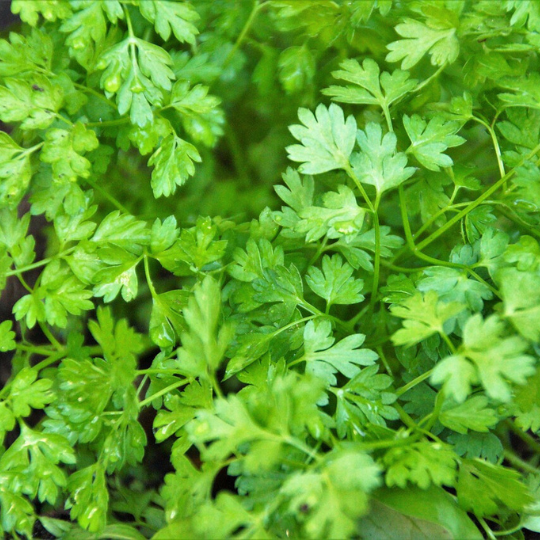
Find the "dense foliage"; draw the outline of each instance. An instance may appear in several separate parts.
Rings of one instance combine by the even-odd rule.
[[[540,3],[535,1],[399,0],[12,0],[22,24],[0,42],[0,224],[0,284],[4,308],[11,302],[13,315],[0,323],[0,344],[10,376],[0,394],[0,534],[15,538],[457,538],[525,538],[528,530],[540,531],[540,290]]]

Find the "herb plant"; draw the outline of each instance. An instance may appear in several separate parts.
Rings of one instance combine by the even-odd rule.
[[[0,392],[0,534],[15,538],[393,538],[520,539],[540,529],[540,369],[538,364],[540,335],[540,6],[537,1],[395,0],[12,0],[22,25],[0,41],[0,234],[0,281],[5,318],[0,324],[4,385]]]

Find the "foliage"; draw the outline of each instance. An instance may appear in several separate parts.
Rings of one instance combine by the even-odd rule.
[[[11,312],[0,323],[3,387],[0,391],[0,535],[8,537],[113,538],[524,538],[523,528],[539,532],[540,380],[540,117],[540,12],[535,2],[358,0],[12,0],[11,9],[23,22],[0,42],[0,278],[3,308]]]

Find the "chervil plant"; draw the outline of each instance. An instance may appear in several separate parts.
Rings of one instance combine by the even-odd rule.
[[[3,387],[0,391],[0,533],[8,538],[126,539],[233,538],[387,538],[522,539],[540,526],[540,220],[540,6],[536,1],[396,0],[12,0],[11,9],[23,22],[0,42],[0,280],[4,318],[0,325]]]

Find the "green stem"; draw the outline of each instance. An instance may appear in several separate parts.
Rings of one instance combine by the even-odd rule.
[[[216,396],[221,399],[224,399],[224,394],[218,381],[215,375],[215,373],[211,372],[213,373],[209,374],[209,379],[213,389],[214,389]]]
[[[306,268],[308,268],[314,264],[325,250],[326,250],[328,239],[326,235],[323,240],[319,245],[316,252],[315,253],[309,261]]]
[[[153,299],[157,299],[158,295],[154,287],[151,277],[149,268],[148,257],[145,253],[144,258],[144,268],[146,280],[152,297]]]
[[[457,351],[454,345],[447,334],[445,332],[441,331],[439,333],[449,348],[453,355],[457,354]]]
[[[487,199],[495,192],[505,184],[505,182],[515,174],[516,170],[537,153],[540,149],[540,144],[538,144],[531,152],[520,161],[520,163],[496,182],[474,201],[453,217],[446,223],[424,240],[417,245],[417,249],[421,250],[425,247],[430,244],[438,238],[475,208],[479,206],[483,201]]]
[[[410,93],[416,93],[418,92],[428,85],[435,79],[439,76],[446,67],[446,64],[443,64],[429,77],[417,85],[417,87]]]
[[[432,267],[430,266],[419,267],[413,268],[404,267],[396,265],[382,259],[381,261],[381,265],[386,267],[397,272],[408,273],[412,273],[419,272]]]
[[[363,186],[351,167],[349,162],[347,161],[343,168],[347,174],[354,182],[365,201],[370,211],[375,214],[376,213],[375,208],[369,197],[366,192]]]
[[[113,196],[105,190],[90,178],[83,179],[93,188],[97,191],[110,202],[120,211],[127,214],[131,214],[132,213]]]
[[[7,277],[21,274],[26,272],[40,267],[45,265],[54,260],[65,256],[72,252],[77,248],[74,246],[53,256],[47,258],[32,264],[6,272],[4,275]]]
[[[189,383],[191,379],[183,379],[172,384],[162,389],[151,396],[139,402],[138,407],[140,409],[146,406],[156,399],[176,389]]]
[[[380,268],[380,226],[379,217],[377,212],[380,200],[380,194],[377,192],[373,216],[373,220],[375,236],[374,272],[373,279],[370,302],[372,309],[375,305],[379,286]]]
[[[514,466],[519,468],[525,472],[537,475],[540,471],[538,468],[531,465],[525,461],[509,450],[504,450],[503,454],[505,459]]]
[[[505,423],[513,433],[529,446],[535,453],[540,454],[540,442],[538,441],[528,433],[523,431],[511,421],[509,420],[505,422]]]
[[[384,114],[389,132],[394,132],[393,125],[390,113],[389,107],[385,104],[383,105],[382,106],[383,114]]]
[[[496,537],[490,527],[489,527],[484,519],[478,516],[476,516],[479,522],[486,533],[487,536],[489,540],[496,540]]]
[[[31,369],[38,371],[47,367],[51,365],[65,357],[65,351],[61,351],[51,355],[47,358],[32,367]],[[0,398],[7,394],[11,387],[12,379],[0,390]]]
[[[87,127],[112,127],[125,124],[130,122],[130,118],[128,117],[123,117],[125,118],[95,122],[91,122],[84,124],[86,128]]]
[[[54,336],[47,327],[45,323],[38,321],[38,323],[42,331],[47,338],[55,348],[59,351],[63,351],[65,348]]]
[[[99,99],[105,102],[110,106],[115,109],[117,108],[115,103],[110,100],[104,95],[95,90],[94,89],[84,85],[77,83],[73,82],[74,86],[84,92],[90,93]],[[91,124],[86,124],[87,127]]]
[[[382,346],[381,346],[376,347],[376,348],[380,358],[385,368],[389,375],[393,377],[394,375],[392,370],[384,353]]]
[[[500,292],[486,281],[468,266],[434,258],[420,251],[420,246],[415,244],[414,239],[412,235],[404,198],[402,186],[400,186],[399,191],[400,207],[403,225],[405,233],[407,245],[414,255],[419,258],[434,265],[464,270],[472,275],[475,279],[483,284],[492,291],[494,295],[501,299]]]
[[[496,134],[493,128],[488,123],[481,119],[473,116],[472,119],[486,128],[492,140],[501,177],[505,177],[506,173],[503,161],[502,160],[502,156],[500,148]]]
[[[430,369],[403,386],[396,390],[396,394],[398,397],[404,394],[411,389],[430,377],[434,369]]]
[[[234,56],[240,47],[242,43],[246,37],[252,26],[258,12],[265,4],[260,4],[259,0],[255,0],[253,7],[250,13],[246,22],[233,47],[228,54],[223,63],[223,67],[227,66]]]

